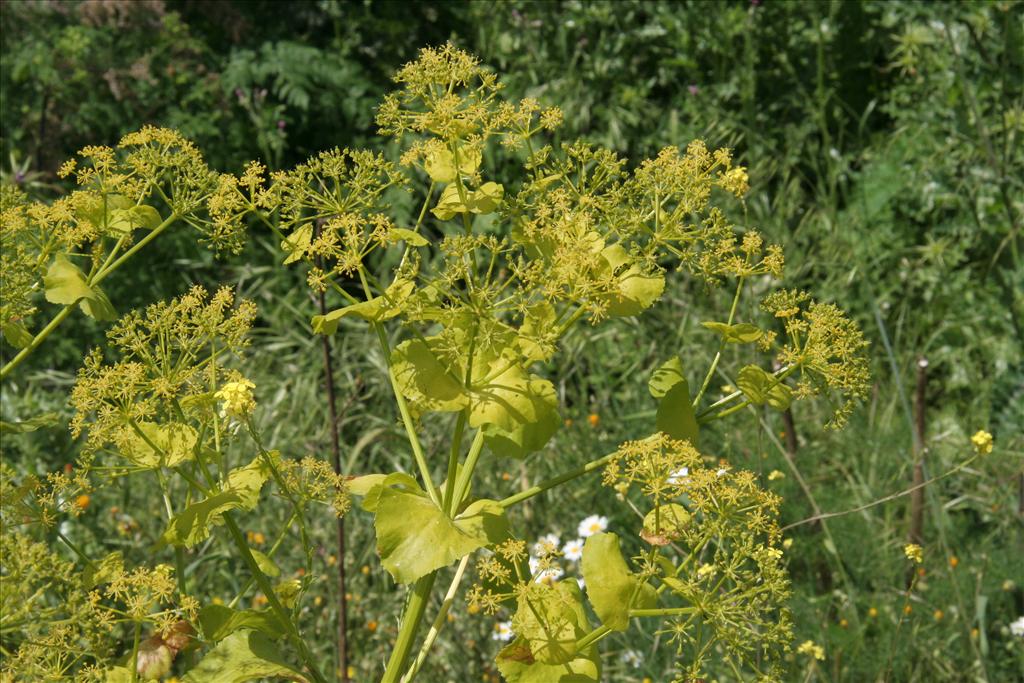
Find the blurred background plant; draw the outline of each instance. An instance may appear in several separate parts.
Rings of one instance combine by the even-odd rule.
[[[875,392],[845,431],[804,439],[800,425],[826,421],[825,413],[798,412],[785,421],[760,413],[706,438],[785,497],[784,525],[818,513],[854,508],[912,485],[914,457],[913,389],[918,358],[929,360],[924,396],[926,476],[938,475],[966,456],[970,435],[984,427],[996,436],[994,456],[925,490],[924,562],[908,599],[902,547],[911,524],[911,497],[790,530],[796,641],[814,640],[825,658],[793,653],[794,677],[810,680],[1011,680],[1024,676],[1024,641],[1009,628],[1024,612],[1021,472],[1024,465],[1024,243],[1024,3],[1018,2],[668,2],[340,2],[329,0],[242,2],[92,0],[62,1],[3,3],[0,39],[0,153],[3,182],[44,200],[64,185],[55,170],[85,144],[109,144],[145,123],[176,128],[196,142],[212,168],[238,173],[250,157],[281,169],[331,146],[360,146],[376,137],[373,114],[394,70],[424,46],[450,39],[502,73],[511,98],[533,96],[566,112],[561,135],[608,145],[634,162],[668,145],[703,137],[711,147],[731,146],[753,185],[737,222],[757,227],[787,248],[787,281],[846,307],[873,341]],[[140,255],[136,276],[110,278],[103,286],[120,311],[181,295],[193,283],[231,286],[258,303],[255,385],[277,389],[261,403],[274,416],[271,440],[321,454],[329,444],[319,347],[306,326],[316,307],[279,294],[303,288],[295,272],[277,267],[272,235],[254,227],[244,253],[218,262],[184,231],[169,234]],[[697,321],[715,312],[692,310],[690,291],[676,283],[646,318],[573,340],[558,363],[560,401],[570,422],[530,470],[538,479],[611,450],[653,419],[641,376],[661,363],[670,347],[686,358],[707,352]],[[387,470],[400,427],[381,407],[388,398],[367,338],[353,326],[336,337],[344,467],[351,473]],[[350,658],[355,680],[371,680],[389,648],[391,588],[374,555],[369,519],[349,517]],[[55,411],[67,423],[66,395],[83,352],[102,338],[103,325],[79,319],[2,387],[2,419],[9,422]],[[138,491],[113,501],[97,497],[62,530],[95,557],[115,549],[136,553],[152,521],[125,517]],[[478,679],[501,644],[461,607],[422,678],[429,681]],[[579,518],[615,510],[596,480],[568,496],[540,497],[524,508],[525,531],[573,538]],[[59,427],[3,437],[3,461],[21,473],[45,474],[72,462],[78,445]],[[663,680],[671,659],[653,632],[644,643],[607,642],[623,656],[609,681]],[[319,654],[331,653],[339,598],[324,578]],[[491,488],[500,493],[526,484],[526,469],[496,472]],[[332,518],[318,531],[324,574],[333,574]],[[206,599],[233,594],[233,576],[210,577]],[[633,521],[611,517],[608,528],[632,528]],[[740,367],[746,359],[738,352],[722,361]]]

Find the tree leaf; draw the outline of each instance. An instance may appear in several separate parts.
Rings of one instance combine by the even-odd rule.
[[[305,683],[307,679],[300,672],[285,661],[272,641],[263,633],[253,630],[239,630],[225,637],[215,648],[205,655],[198,665],[185,675],[182,683],[243,683],[264,678],[283,678],[293,681]]]
[[[0,421],[0,433],[25,433],[37,431],[39,429],[53,426],[59,423],[60,419],[58,413],[47,413],[22,421],[13,423],[9,422]]]
[[[719,334],[726,343],[750,343],[758,341],[763,335],[765,331],[750,323],[742,323],[730,325],[722,322],[702,322],[703,326]]]
[[[770,406],[779,410],[786,410],[792,402],[792,390],[778,379],[761,368],[754,365],[748,365],[741,369],[737,378],[737,386],[753,404],[762,405],[766,403]]]
[[[286,630],[280,619],[270,610],[236,610],[227,606],[213,604],[202,608],[198,616],[203,635],[205,640],[215,643],[219,642],[233,633],[240,630],[257,630],[273,639],[279,639],[285,636]]]
[[[452,563],[479,548],[502,541],[508,536],[508,526],[503,509],[495,500],[477,500],[452,520],[422,492],[401,491],[390,487],[382,487],[374,521],[377,537],[377,548],[384,567],[398,583],[411,583],[434,570]]]
[[[668,391],[681,382],[687,382],[683,374],[682,361],[678,356],[674,356],[656,369],[652,374],[648,383],[649,393],[656,398],[662,398]]]
[[[688,385],[686,379],[680,379],[660,400],[656,417],[656,428],[674,439],[686,440],[695,446],[698,444],[699,428],[691,401]]]
[[[600,532],[586,539],[581,564],[588,597],[595,611],[604,624],[613,630],[624,631],[628,626],[630,609],[648,603],[653,590],[648,590],[645,596],[640,580],[630,572],[620,549],[618,536],[614,533]]]

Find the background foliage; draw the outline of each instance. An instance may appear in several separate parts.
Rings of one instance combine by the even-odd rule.
[[[843,432],[804,438],[825,414],[795,414],[797,452],[787,464],[785,425],[770,416],[754,416],[706,440],[738,467],[787,474],[770,485],[785,498],[784,523],[861,505],[911,484],[911,393],[916,359],[927,358],[928,475],[940,474],[965,456],[969,434],[984,426],[996,436],[997,456],[927,490],[924,576],[907,604],[900,547],[908,531],[908,498],[791,531],[797,638],[824,644],[826,660],[794,659],[794,670],[813,680],[1009,680],[1024,675],[1024,643],[1007,626],[1024,613],[1021,474],[1024,451],[1024,271],[1020,230],[1024,220],[1024,3],[736,2],[718,4],[642,2],[291,2],[237,2],[93,0],[4,3],[0,62],[3,180],[41,199],[57,192],[57,166],[85,144],[109,144],[145,123],[174,127],[198,143],[213,167],[238,172],[250,157],[281,169],[327,147],[363,144],[374,138],[373,108],[390,86],[389,75],[423,46],[450,39],[502,73],[511,97],[533,96],[566,112],[562,136],[583,136],[636,160],[695,137],[734,147],[752,180],[742,220],[787,246],[787,280],[848,308],[873,341],[875,393]],[[295,273],[275,266],[272,236],[255,229],[243,254],[217,262],[186,234],[164,236],[142,255],[137,275],[113,277],[104,287],[120,312],[185,292],[191,283],[228,284],[258,303],[256,381],[271,441],[298,452],[324,452],[328,444],[319,349],[307,326],[316,304],[281,294],[304,290]],[[694,293],[677,284],[647,317],[571,341],[569,351],[555,359],[567,426],[530,468],[533,477],[555,474],[633,437],[653,421],[642,380],[671,347],[700,365],[710,333],[695,324],[717,311],[693,309]],[[352,474],[395,468],[388,446],[401,437],[374,354],[361,331],[336,336],[345,465]],[[369,519],[348,517],[352,648],[356,680],[370,680],[388,650],[394,593],[375,556]],[[78,318],[3,387],[3,420],[22,419],[47,411],[71,414],[63,402],[82,353],[103,338],[100,323]],[[63,530],[95,556],[118,546],[131,554],[160,532],[160,519],[125,519],[145,491],[124,491],[121,499],[97,499]],[[433,681],[475,680],[491,659],[490,623],[460,610],[423,677]],[[615,510],[597,483],[531,502],[519,523],[536,533],[572,538],[581,515]],[[77,446],[58,428],[3,439],[4,462],[40,474],[70,463]],[[638,643],[611,639],[605,648],[638,650],[642,661],[609,668],[610,681],[660,680],[670,653],[652,633]],[[329,657],[338,613],[331,607],[318,615],[320,655]],[[238,590],[234,575],[203,576],[211,598]],[[502,492],[526,477],[525,470],[495,471],[491,489]],[[322,527],[324,574],[332,576],[332,517]],[[324,578],[323,606],[336,604],[332,581]],[[274,522],[252,518],[252,529],[273,528]]]

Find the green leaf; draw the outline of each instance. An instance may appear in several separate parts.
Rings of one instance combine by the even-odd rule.
[[[161,425],[150,422],[140,422],[139,429],[144,436],[133,434],[131,438],[125,442],[119,451],[121,455],[137,465],[150,468],[165,467],[173,467],[194,458],[194,448],[198,439],[196,431],[190,426],[179,423],[169,423]]]
[[[533,659],[544,664],[565,664],[575,659],[578,651],[577,642],[590,629],[583,606],[581,593],[575,581],[556,583],[541,590],[522,594],[517,598],[518,606],[515,622],[521,631],[518,635],[526,641]]]
[[[450,183],[455,181],[456,173],[454,157],[448,149],[436,149],[427,155],[424,161],[424,169],[433,181],[440,183]],[[481,151],[476,147],[465,147],[459,149],[460,171],[465,176],[472,176],[476,171],[482,159]]]
[[[113,193],[106,195],[104,203],[104,197],[100,196],[93,197],[91,202],[84,198],[79,210],[82,218],[96,226],[102,232],[112,227],[113,212],[129,209],[134,206],[134,202],[124,195]]]
[[[601,676],[600,657],[596,646],[592,646],[582,653],[577,653],[575,657],[563,664],[546,664],[535,660],[530,650],[528,641],[523,638],[517,638],[499,652],[496,658],[498,668],[507,683],[599,683]]]
[[[649,603],[654,589],[644,591],[638,578],[630,572],[621,552],[617,534],[600,532],[589,537],[584,544],[581,566],[586,585],[587,595],[596,613],[605,625],[613,630],[624,631],[628,626],[630,609]],[[631,605],[630,600],[635,591],[637,597]]]
[[[255,507],[263,485],[270,476],[270,470],[262,460],[258,458],[248,465],[231,471],[226,485],[223,490],[187,507],[173,517],[161,538],[160,545],[169,544],[191,547],[209,537],[212,527],[222,522],[221,513],[235,509],[250,510]]]
[[[250,552],[261,572],[269,577],[274,578],[280,575],[280,569],[270,557],[256,549],[250,547]]]
[[[97,286],[90,287],[83,272],[62,254],[58,254],[44,276],[45,298],[51,303],[69,305],[82,302],[81,307],[86,314],[98,320],[112,320],[116,318],[116,313],[107,297]]]
[[[6,323],[2,326],[2,333],[5,339],[8,343],[16,348],[23,349],[31,345],[34,337],[22,323],[13,320]]]
[[[208,605],[199,611],[199,622],[205,640],[215,643],[219,642],[233,633],[240,630],[251,630],[258,631],[274,639],[280,639],[286,635],[286,628],[272,611],[248,610],[236,610],[224,605]]]
[[[545,301],[528,307],[527,311],[515,342],[517,347],[527,361],[548,361],[554,352],[555,347],[550,338],[555,329],[555,324],[557,317],[554,307],[549,303]]]
[[[401,228],[392,228],[388,234],[388,239],[393,243],[404,240],[411,246],[418,247],[426,246],[430,243],[424,236],[412,230]]]
[[[476,214],[486,214],[494,212],[502,202],[504,190],[502,185],[492,182],[486,182],[476,191],[463,190],[466,196],[464,203],[456,184],[448,185],[442,193],[432,212],[439,220],[449,220],[457,214],[469,212]]]
[[[528,386],[527,398],[532,402],[527,413],[531,420],[522,422],[512,429],[504,429],[494,424],[486,424],[483,429],[485,445],[498,456],[521,459],[545,446],[562,423],[557,408],[557,398],[554,387],[549,381],[540,379],[532,379]]]
[[[368,512],[375,512],[382,493],[386,487],[393,487],[413,493],[422,494],[423,492],[415,478],[407,473],[398,472],[385,475],[365,475],[372,478],[383,477],[367,489],[361,507]]]
[[[471,194],[469,203],[471,212],[479,214],[488,214],[494,212],[500,205],[503,199],[504,190],[502,185],[494,182],[486,182],[480,186],[480,188]]]
[[[644,540],[653,545],[664,546],[680,538],[690,523],[692,517],[685,507],[676,503],[670,503],[661,505],[645,515],[643,523],[643,529],[640,535]]]
[[[282,678],[303,683],[307,680],[300,671],[287,663],[271,640],[261,632],[253,630],[239,630],[227,636],[190,671],[184,676],[183,683],[243,683],[264,678]]]
[[[84,586],[88,591],[100,585],[107,583],[116,576],[121,574],[123,570],[123,557],[121,551],[114,551],[105,556],[102,560],[88,565],[83,569],[82,576],[82,581]]]
[[[459,213],[464,213],[468,211],[468,207],[463,203],[456,184],[450,184],[442,192],[436,205],[431,211],[440,221],[449,220]],[[468,191],[467,192],[467,200],[470,199]]]
[[[664,276],[644,274],[643,270],[635,263],[622,245],[616,244],[604,248],[601,252],[611,271],[616,274],[618,292],[604,297],[608,304],[608,315],[623,317],[636,315],[651,306],[662,294],[665,284]]]
[[[656,369],[652,374],[648,383],[649,393],[656,398],[662,398],[668,391],[681,382],[687,382],[683,374],[682,361],[678,356],[674,356]]]
[[[286,265],[293,263],[302,259],[305,255],[311,243],[313,232],[313,225],[310,223],[306,223],[292,231],[280,244],[281,248],[287,255],[283,262]]]
[[[501,357],[490,363],[481,363],[479,373],[483,379],[494,372],[499,372],[484,384],[473,383],[472,389],[469,422],[472,427],[490,425],[500,430],[513,431],[525,424],[537,423],[558,406],[553,385],[548,381],[529,374],[517,364]]]
[[[0,433],[25,433],[37,431],[39,429],[53,426],[59,423],[60,419],[58,413],[47,413],[22,421],[13,423],[9,422],[0,421]]]
[[[331,335],[336,332],[341,319],[350,315],[369,321],[381,321],[393,318],[401,313],[404,303],[416,285],[410,280],[401,279],[393,282],[387,289],[384,294],[362,302],[334,310],[324,315],[317,315],[312,318],[312,327],[314,332],[318,334]]]
[[[742,323],[730,325],[726,323],[718,322],[702,322],[703,326],[719,334],[726,343],[750,343],[758,341],[763,335],[765,331],[750,323]]]
[[[681,378],[662,398],[657,409],[656,422],[657,430],[663,432],[674,439],[686,440],[695,446],[698,444],[699,428],[692,404],[687,381]]]
[[[502,541],[508,536],[508,526],[503,509],[495,500],[477,500],[453,519],[420,492],[401,491],[390,487],[382,487],[374,521],[377,537],[377,548],[384,567],[398,583],[411,583],[434,570],[452,563],[479,548]]]
[[[90,298],[95,295],[87,283],[85,276],[79,268],[69,261],[64,254],[58,254],[44,276],[45,297],[48,302],[57,304],[72,305],[84,298]]]
[[[462,384],[453,377],[435,355],[428,344],[435,342],[436,336],[426,340],[416,339],[406,341],[398,345],[392,353],[392,369],[397,384],[405,397],[433,411],[457,411],[467,406],[470,398],[464,392]]]
[[[737,380],[737,386],[753,404],[762,405],[766,403],[770,406],[779,410],[786,410],[792,402],[792,390],[778,379],[761,368],[754,365],[748,365],[740,370]]]
[[[156,208],[146,205],[139,205],[125,208],[114,209],[110,214],[108,228],[124,235],[128,235],[136,229],[141,228],[151,230],[159,226],[163,220]]]

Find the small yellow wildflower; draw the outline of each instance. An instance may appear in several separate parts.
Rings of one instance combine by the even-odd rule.
[[[993,449],[993,435],[984,430],[979,430],[970,438],[977,454],[982,455],[990,454]]]
[[[363,565],[360,570],[363,575],[369,575],[370,571],[370,569],[367,565]]]
[[[848,620],[844,618],[842,618],[839,622],[839,626],[844,629],[848,628],[849,624]]]
[[[954,569],[958,566],[959,562],[958,558],[955,556],[951,556],[949,559],[949,564],[950,568]]]
[[[786,549],[786,550],[790,549],[793,543],[793,539],[789,538],[783,540],[782,544],[784,549]]]
[[[923,562],[923,550],[921,546],[917,544],[908,544],[904,546],[904,552],[907,558],[919,564]]]
[[[593,428],[599,427],[600,422],[600,416],[596,413],[589,414],[587,419],[589,424]]]
[[[797,648],[797,653],[807,655],[815,659],[823,661],[825,659],[824,648],[810,640],[807,640]]]
[[[371,633],[376,631],[378,627],[378,624],[376,620],[371,620],[367,622],[366,627]]]
[[[976,627],[971,629],[970,635],[972,639],[977,639],[979,635],[979,631]]]
[[[323,600],[321,596],[316,596],[314,599],[314,606],[319,607],[323,602]]]
[[[347,676],[350,680],[351,679],[355,677],[356,673],[355,667],[351,666],[347,666]]]
[[[223,599],[219,597],[215,597],[210,601],[215,605],[223,605],[224,603]]]
[[[329,554],[326,561],[328,566],[333,566],[337,563],[337,559],[335,555],[331,554],[330,556]]]
[[[249,543],[256,545],[260,545],[264,544],[266,540],[264,535],[260,532],[256,532],[248,531],[247,536]]]
[[[566,418],[564,421],[564,426],[567,428],[572,427],[574,421],[570,418]]]
[[[933,614],[933,618],[937,621],[941,621],[944,617],[944,612],[940,609],[936,609]]]
[[[254,384],[245,378],[239,381],[226,383],[215,393],[215,397],[223,403],[221,415],[225,417],[229,416],[240,419],[244,419],[255,409],[256,405],[253,394]]]
[[[878,612],[877,608],[873,607],[870,607],[868,611],[868,616],[871,618],[875,618],[878,616]]]
[[[75,501],[75,506],[80,510],[84,511],[88,506],[90,502],[90,498],[87,494],[82,494],[77,497]]]
[[[913,606],[909,604],[908,604],[904,606],[903,611],[905,615],[910,615],[913,611]]]
[[[776,469],[771,471],[767,477],[769,481],[773,481],[785,478],[785,474],[779,470]]]

